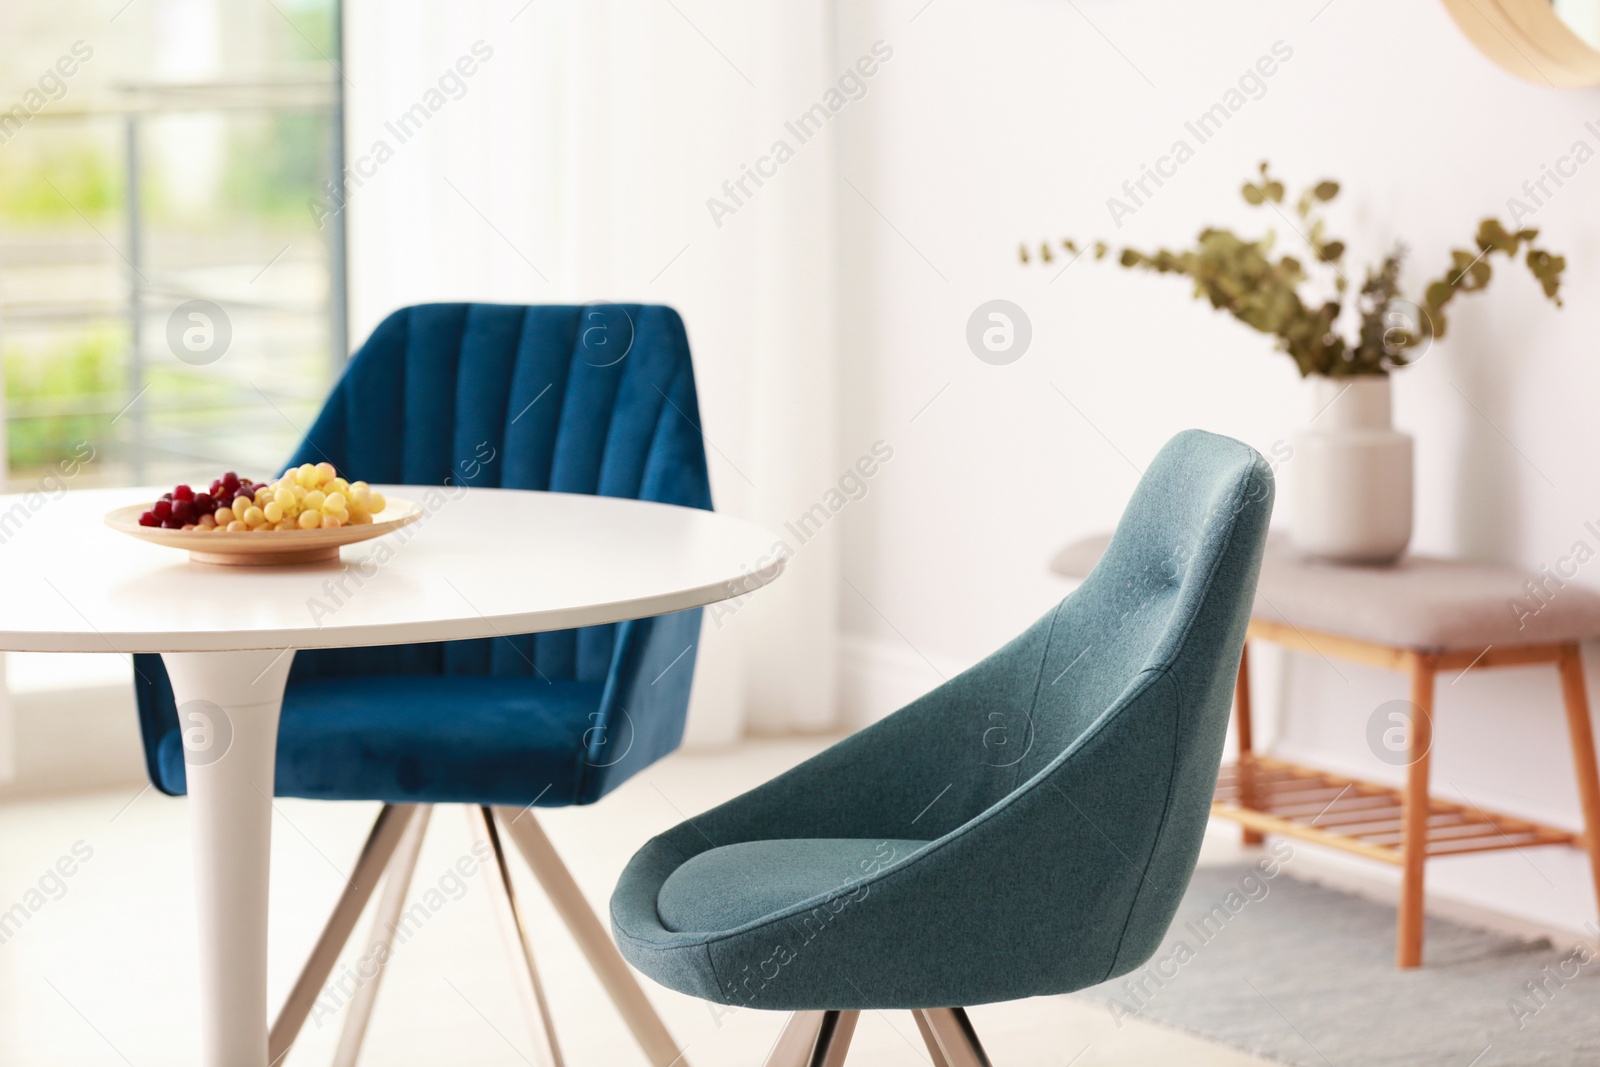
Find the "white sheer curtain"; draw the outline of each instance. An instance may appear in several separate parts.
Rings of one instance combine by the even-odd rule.
[[[4,785],[15,777],[15,728],[7,671],[9,653],[0,652],[0,785]],[[0,372],[0,493],[10,492],[6,411],[6,395],[4,374]]]
[[[829,531],[803,544],[783,530],[837,483],[833,233],[835,174],[831,130],[810,139],[782,164],[759,162],[785,134],[784,122],[817,101],[836,78],[828,0],[751,5],[669,0],[459,2],[347,0],[345,27],[352,337],[357,341],[394,307],[421,301],[463,299],[537,303],[621,299],[671,303],[685,316],[694,353],[717,508],[763,522],[796,549],[785,578],[744,604],[707,611],[690,740],[721,742],[743,733],[825,729],[836,724],[838,561]],[[758,185],[744,170],[758,166],[769,175]],[[713,196],[733,211],[711,210]]]

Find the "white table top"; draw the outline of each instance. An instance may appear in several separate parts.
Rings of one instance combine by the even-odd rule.
[[[341,561],[294,566],[226,567],[191,563],[184,552],[140,541],[104,526],[103,515],[116,507],[156,498],[164,489],[131,488],[72,491],[55,498],[0,496],[0,650],[129,653],[339,647],[478,638],[570,628],[666,613],[737,597],[773,580],[781,570],[774,535],[753,523],[713,512],[614,498],[514,490],[381,486],[383,493],[422,503],[427,514],[416,524],[384,537],[344,547]]]

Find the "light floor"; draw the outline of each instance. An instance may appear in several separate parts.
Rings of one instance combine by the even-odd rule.
[[[0,945],[0,1063],[10,1067],[160,1067],[195,1064],[195,977],[186,807],[181,800],[129,792],[0,804],[0,914],[22,903],[30,918]],[[460,881],[451,868],[471,848],[466,819],[460,808],[438,808],[411,888],[414,900],[435,889],[433,917],[397,951],[383,984],[362,1062],[387,1067],[520,1067],[530,1062],[530,1042],[484,883]],[[752,742],[722,753],[680,753],[647,770],[595,807],[541,813],[542,821],[600,915],[627,857],[648,837],[779,772],[827,744],[812,739]],[[1134,1019],[1118,1027],[1104,1009],[1065,997],[977,1008],[971,1015],[997,1067],[1243,1067],[1266,1062]],[[274,828],[271,980],[274,1005],[285,993],[340,888],[377,807],[285,800]],[[645,1062],[526,869],[513,860],[569,1067],[643,1067]],[[717,1009],[646,983],[671,1032],[686,1046],[685,1062],[700,1067],[752,1067],[761,1063],[785,1017],[774,1013]],[[914,1065],[929,1062],[908,1013],[865,1015],[852,1046],[851,1065]],[[309,1023],[288,1065],[329,1063],[342,1019],[335,1009]],[[59,881],[46,873],[74,854],[87,857]],[[1219,836],[1207,854],[1226,860],[1238,852]]]

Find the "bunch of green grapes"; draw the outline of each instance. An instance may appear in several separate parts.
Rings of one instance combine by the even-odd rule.
[[[256,488],[253,497],[239,496],[228,506],[218,508],[207,527],[229,532],[305,530],[367,524],[387,506],[383,494],[372,490],[364,481],[349,482],[339,475],[331,463],[323,462],[288,469],[277,481]]]

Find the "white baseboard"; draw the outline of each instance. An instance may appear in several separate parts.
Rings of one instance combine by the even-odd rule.
[[[13,777],[0,785],[0,798],[69,793],[127,787],[134,790],[147,781],[132,685],[123,685],[14,692],[9,697],[13,743]]]
[[[840,723],[845,730],[854,731],[875,722],[933,689],[969,666],[943,657],[925,658],[902,641],[881,639],[861,634],[846,633],[841,636]]]
[[[0,652],[0,788],[3,788],[15,778],[15,733],[10,696],[7,680],[7,656]],[[0,453],[3,453],[4,446],[0,444]]]

